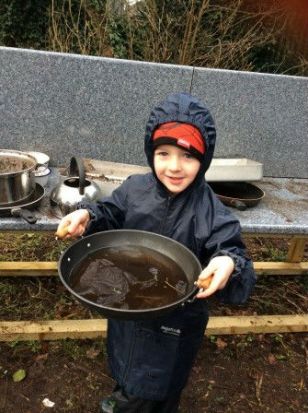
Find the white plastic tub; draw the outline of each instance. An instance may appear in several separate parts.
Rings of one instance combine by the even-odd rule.
[[[263,177],[263,164],[246,158],[236,158],[232,159],[230,158],[222,159],[224,158],[214,158],[208,170],[205,175],[208,182],[219,181],[260,181]]]

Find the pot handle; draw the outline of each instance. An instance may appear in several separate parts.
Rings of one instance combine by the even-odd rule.
[[[40,167],[44,167],[47,165],[40,163],[36,163],[36,165],[34,169],[36,171],[38,171]]]
[[[84,195],[84,189],[86,185],[85,178],[85,171],[83,163],[81,159],[76,157],[72,157],[70,161],[70,165],[69,174],[71,176],[78,176],[79,178],[79,191],[80,195]]]
[[[245,204],[246,203],[237,199],[234,199],[230,200],[230,202],[231,205],[239,210],[243,211],[247,209],[247,205]]]
[[[196,300],[196,296],[200,290],[198,289],[200,288],[195,288],[188,299],[185,301],[184,302],[182,305],[188,304],[192,304]]]
[[[196,299],[196,294],[197,296],[198,292],[202,292],[209,287],[213,279],[213,276],[211,276],[201,281],[201,286],[199,283],[199,287],[194,290],[190,297],[186,302],[189,303],[193,303]],[[195,282],[195,286],[197,287],[197,282]]]
[[[11,209],[11,215],[15,217],[20,217],[30,224],[34,224],[37,222],[37,218],[28,210],[27,209],[19,208],[16,207]]]

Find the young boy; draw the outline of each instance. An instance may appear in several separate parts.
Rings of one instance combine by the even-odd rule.
[[[145,141],[145,152],[152,172],[144,175],[135,175],[130,177],[108,197],[91,204],[81,204],[78,210],[61,219],[58,230],[68,227],[69,238],[109,229],[140,229],[165,235],[182,243],[196,255],[204,268],[199,277],[198,285],[202,285],[202,280],[212,278],[208,289],[200,289],[196,299],[162,317],[148,321],[134,321],[108,320],[107,350],[112,375],[117,384],[112,395],[103,401],[101,413],[174,413],[178,411],[181,392],[186,383],[197,352],[202,342],[208,318],[206,298],[215,293],[223,302],[242,303],[248,299],[256,280],[251,260],[246,256],[245,247],[241,240],[239,222],[217,198],[203,178],[213,157],[216,135],[213,119],[206,106],[189,94],[179,93],[171,95],[151,112],[146,128]]]

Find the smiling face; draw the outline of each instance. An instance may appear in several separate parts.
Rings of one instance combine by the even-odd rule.
[[[178,194],[186,189],[194,180],[199,171],[201,163],[187,151],[176,146],[170,145],[159,145],[154,152],[154,169],[157,177],[170,193],[174,195]]]

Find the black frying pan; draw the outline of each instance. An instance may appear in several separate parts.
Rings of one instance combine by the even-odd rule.
[[[246,208],[256,206],[265,195],[264,191],[257,186],[246,182],[209,182],[210,186],[218,197],[225,205],[236,208],[240,210],[245,210]]]
[[[58,270],[60,278],[65,287],[83,304],[109,318],[128,319],[144,319],[158,317],[180,306],[194,296],[199,289],[193,284],[197,279],[202,269],[201,265],[196,257],[188,248],[176,241],[167,237],[150,232],[135,230],[111,230],[98,233],[82,238],[70,245],[68,249],[61,255],[58,265]],[[164,306],[142,310],[122,309],[102,305],[88,299],[77,293],[71,286],[70,279],[73,269],[81,263],[87,256],[87,255],[106,247],[127,247],[136,246],[149,248],[164,255],[176,262],[183,270],[187,279],[187,287],[185,295],[176,301]]]
[[[45,194],[45,188],[36,182],[35,190],[29,199],[25,202],[10,204],[10,206],[4,206],[0,207],[0,217],[11,216],[20,217],[29,223],[32,224],[36,223],[37,219],[30,210],[34,209],[39,205]]]

